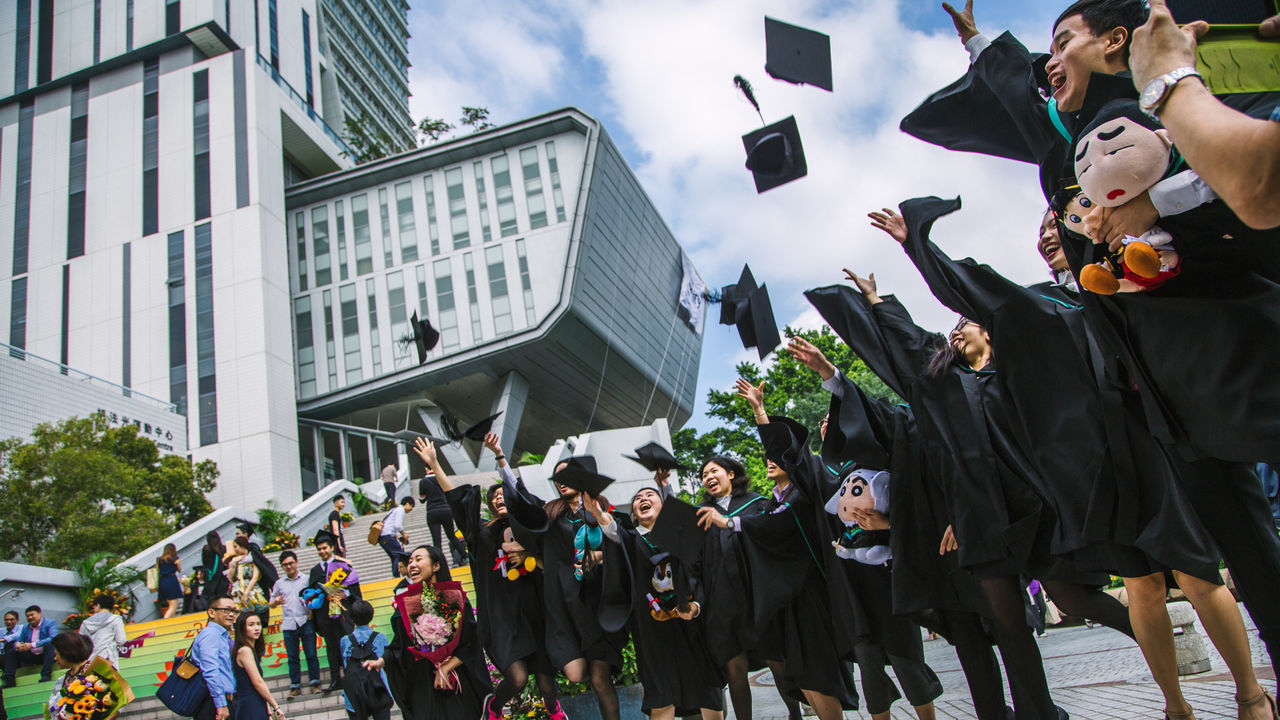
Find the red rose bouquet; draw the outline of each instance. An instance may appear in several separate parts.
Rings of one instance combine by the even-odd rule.
[[[395,597],[394,604],[399,613],[402,622],[414,644],[407,649],[417,658],[428,660],[438,667],[452,656],[459,642],[461,622],[467,599],[460,581],[411,584]],[[459,692],[461,687],[455,675],[451,680],[451,688]]]

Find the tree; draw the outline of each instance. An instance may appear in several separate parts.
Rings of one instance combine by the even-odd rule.
[[[118,559],[127,558],[213,510],[203,495],[213,489],[219,472],[212,460],[194,464],[179,456],[161,456],[153,440],[139,436],[135,426],[111,427],[103,415],[36,426],[29,441],[11,439],[0,442],[0,496],[6,499],[0,510],[0,545],[18,562],[63,568],[98,551],[109,552]]]
[[[404,148],[386,132],[376,125],[368,113],[363,110],[358,118],[347,120],[343,137],[349,148],[344,154],[358,165],[373,161],[408,148]],[[470,127],[473,133],[495,126],[488,120],[490,111],[483,107],[461,106],[461,115],[455,126],[441,118],[424,117],[416,126],[420,146],[436,143],[460,126]]]
[[[682,428],[672,437],[676,458],[690,468],[682,477],[685,491],[692,493],[700,484],[695,475],[705,459],[718,455],[728,455],[741,461],[746,468],[756,491],[765,492],[771,487],[765,476],[765,462],[753,415],[745,400],[732,391],[708,390],[709,416],[723,423],[703,434],[692,428]],[[736,367],[739,376],[757,385],[764,380],[765,406],[770,414],[786,415],[811,429],[810,447],[817,452],[822,444],[818,427],[828,408],[831,395],[821,387],[821,379],[781,348],[767,369],[754,362],[743,362]],[[872,397],[896,398],[895,394],[829,329],[801,331],[789,327],[784,330],[786,338],[803,337],[821,349],[831,362]]]

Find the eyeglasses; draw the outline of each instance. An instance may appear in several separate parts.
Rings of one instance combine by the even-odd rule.
[[[219,612],[235,612],[237,608],[233,607],[215,607],[209,609]]]

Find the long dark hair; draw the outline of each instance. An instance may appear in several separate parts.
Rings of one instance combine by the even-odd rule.
[[[707,465],[714,464],[731,474],[731,495],[737,495],[747,490],[750,482],[746,469],[738,460],[727,456],[715,456],[705,461],[700,467],[698,477],[700,478]],[[712,498],[703,489],[703,502],[707,501]]]
[[[167,543],[165,546],[159,560],[168,562],[172,562],[178,559],[178,555],[175,543]]]
[[[962,316],[957,323],[944,339],[945,340],[930,359],[927,372],[931,378],[936,378],[942,375],[953,365],[958,363],[961,358],[951,341],[951,335],[969,323],[973,323],[982,327],[981,325]]]
[[[206,536],[206,546],[219,557],[225,555],[226,551],[226,547],[221,539],[219,534],[215,531],[210,531]]]
[[[266,629],[264,625],[258,639],[251,644],[248,640],[246,630],[247,620],[251,617],[257,617],[255,612],[246,611],[240,613],[234,622],[235,644],[233,651],[233,660],[240,647],[249,647],[254,654],[254,658],[261,658],[265,653],[265,639]]]
[[[435,582],[447,582],[452,580],[449,566],[443,553],[435,545],[423,544],[416,547],[410,550],[410,554],[419,549],[426,550],[432,562],[436,564],[438,568],[435,577]]]

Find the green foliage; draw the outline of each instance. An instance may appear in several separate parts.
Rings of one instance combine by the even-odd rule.
[[[703,462],[716,455],[728,455],[742,462],[751,478],[752,488],[758,492],[767,492],[771,486],[766,478],[763,451],[749,405],[733,390],[708,390],[709,416],[720,421],[720,425],[702,434],[691,428],[683,428],[672,435],[676,458],[691,469],[682,473],[682,495],[691,500],[700,494],[697,472]],[[810,445],[816,452],[821,446],[819,426],[828,409],[831,395],[821,388],[821,378],[783,350],[778,350],[772,364],[766,368],[754,362],[740,363],[736,369],[739,376],[757,385],[764,380],[765,409],[772,415],[785,415],[811,429]],[[897,398],[829,328],[801,331],[788,327],[784,332],[786,338],[803,337],[819,348],[836,367],[872,397]]]
[[[377,510],[372,500],[367,497],[364,493],[358,491],[350,494],[352,505],[356,513],[360,515],[369,515]]]
[[[0,547],[5,548],[7,557],[19,562],[63,568],[98,551],[106,551],[118,558],[129,557],[213,510],[204,495],[214,487],[219,470],[210,460],[194,465],[179,456],[161,457],[154,441],[139,436],[135,426],[111,427],[104,417],[97,415],[84,419],[74,418],[55,424],[41,424],[34,429],[29,443],[16,439],[0,441],[0,496],[7,498],[0,510]]]
[[[280,510],[275,503],[275,499],[270,499],[257,512],[257,531],[264,541],[272,541],[282,532],[287,532],[292,521],[292,516],[288,511]]]
[[[424,137],[428,143],[434,143],[454,128],[454,126],[442,119],[426,117],[419,122],[417,128],[418,133]]]
[[[540,465],[545,461],[545,454],[533,453],[525,450],[517,460],[515,466]]]
[[[372,118],[363,110],[358,118],[346,120],[343,138],[349,149],[343,153],[356,164],[362,164],[376,160],[403,149],[386,131],[376,125]]]
[[[459,124],[472,128],[473,132],[481,131],[495,126],[488,121],[489,111],[487,108],[462,106],[462,115],[459,120]]]
[[[127,617],[131,615],[133,606],[136,599],[128,589],[130,585],[143,582],[146,576],[146,571],[117,565],[121,558],[110,552],[98,551],[71,562],[70,568],[80,576],[81,585],[77,590],[80,602],[80,608],[88,612],[94,599],[100,595],[111,595],[117,600],[115,611]],[[73,621],[68,625],[73,624],[78,628],[78,622]]]

